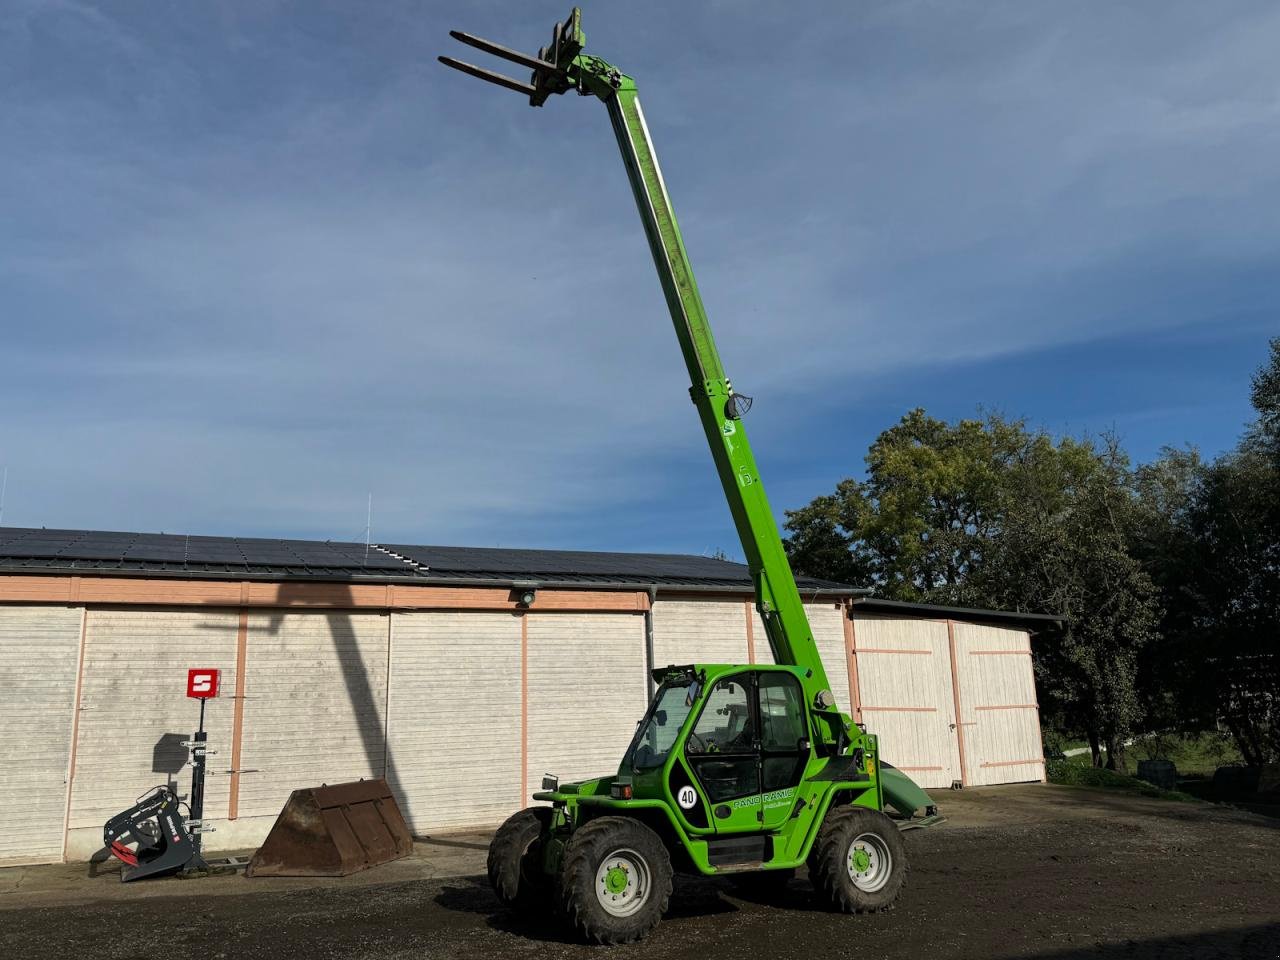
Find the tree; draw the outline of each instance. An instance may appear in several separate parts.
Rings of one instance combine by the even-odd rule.
[[[1202,712],[1215,709],[1235,740],[1246,762],[1255,765],[1280,758],[1280,577],[1280,472],[1275,458],[1245,442],[1238,450],[1219,459],[1208,469],[1189,523],[1194,552],[1184,588],[1194,604],[1181,637],[1187,660],[1195,664],[1196,691]]]
[[[1257,371],[1252,379],[1251,401],[1258,415],[1257,423],[1252,433],[1252,440],[1274,450],[1280,449],[1280,336],[1271,340],[1269,344],[1270,353],[1269,362]]]
[[[1049,610],[1064,615],[1062,630],[1050,642],[1036,645],[1036,665],[1041,688],[1058,710],[1058,720],[1088,738],[1095,766],[1102,764],[1101,746],[1106,745],[1106,766],[1122,766],[1125,740],[1136,729],[1144,711],[1137,684],[1141,653],[1154,637],[1159,613],[1155,586],[1130,548],[1140,517],[1128,460],[1113,436],[1100,444],[1066,438],[1055,444],[1045,433],[1035,434],[1004,476],[1001,526],[980,576],[988,603],[996,607]]]
[[[1251,398],[1258,416],[1235,449],[1207,465],[1193,452],[1166,450],[1160,459],[1139,471],[1139,487],[1145,522],[1138,550],[1159,587],[1164,610],[1158,647],[1144,665],[1142,686],[1153,721],[1166,728],[1198,731],[1220,723],[1227,728],[1246,762],[1255,765],[1280,758],[1280,544],[1280,340],[1271,340],[1269,361],[1253,376]]]
[[[874,584],[881,595],[892,599],[952,603],[977,602],[969,587],[970,572],[979,567],[998,525],[1001,475],[1026,439],[1025,424],[992,416],[984,420],[962,420],[952,426],[916,408],[876,439],[867,456],[867,481],[842,480],[832,495],[817,498],[804,508],[787,512],[788,549],[794,565],[805,574],[861,584]]]
[[[1037,646],[1036,664],[1045,712],[1091,740],[1095,762],[1101,762],[1101,744],[1108,744],[1108,762],[1114,764],[1142,711],[1136,688],[1139,651],[1151,638],[1157,614],[1154,586],[1127,546],[1139,519],[1131,471],[1118,443],[1054,439],[1020,421],[994,416],[948,424],[915,409],[878,437],[868,453],[866,480],[842,480],[835,492],[787,514],[788,546],[795,567],[806,574],[872,585],[889,598],[1064,614],[1062,634]]]
[[[1193,627],[1203,602],[1191,585],[1199,562],[1191,521],[1199,507],[1208,466],[1194,448],[1164,448],[1159,458],[1138,468],[1135,477],[1138,499],[1139,520],[1131,548],[1152,578],[1159,594],[1163,611],[1157,637],[1139,666],[1139,694],[1143,701],[1148,731],[1197,733],[1215,727],[1218,716],[1211,697],[1207,697],[1197,679],[1197,663],[1203,659],[1203,648]]]

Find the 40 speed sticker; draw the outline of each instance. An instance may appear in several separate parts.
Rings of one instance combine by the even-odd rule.
[[[687,785],[680,788],[677,794],[677,802],[682,809],[688,810],[693,808],[697,802],[697,794],[692,786]]]

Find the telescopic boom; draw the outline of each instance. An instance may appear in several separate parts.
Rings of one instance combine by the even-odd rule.
[[[438,58],[446,65],[529,97],[530,105],[541,106],[549,95],[573,91],[598,98],[606,105],[691,380],[691,391],[754,582],[756,598],[775,662],[804,668],[807,698],[815,709],[828,715],[831,737],[838,740],[844,725],[835,710],[829,684],[741,418],[751,406],[751,398],[736,393],[724,371],[662,175],[633,79],[603,60],[585,54],[580,9],[575,7],[566,22],[555,25],[552,44],[532,57],[455,30],[451,35],[466,44],[532,69],[530,81],[525,83],[446,56]]]

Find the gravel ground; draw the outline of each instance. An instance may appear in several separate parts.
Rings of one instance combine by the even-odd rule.
[[[595,956],[661,958],[769,957],[966,958],[1280,958],[1280,823],[1214,805],[1169,803],[1088,791],[1037,785],[975,791],[940,798],[948,824],[906,835],[911,864],[907,889],[894,912],[867,918],[838,916],[812,907],[807,882],[800,878],[773,904],[746,898],[723,883],[694,879],[679,881],[668,917],[643,944],[605,950],[573,943],[551,919],[531,925],[500,911],[482,876],[483,843],[467,843],[451,877],[424,866],[422,878],[404,879],[404,869],[379,883],[377,871],[339,881],[256,881],[235,877],[153,881],[146,891],[77,869],[75,885],[59,884],[56,895],[41,887],[41,870],[53,877],[70,867],[37,868],[16,888],[0,889],[0,957],[43,957],[322,958],[492,957],[550,958]]]

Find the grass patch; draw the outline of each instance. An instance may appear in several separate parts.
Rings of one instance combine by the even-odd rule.
[[[1240,752],[1231,739],[1215,732],[1207,732],[1196,735],[1157,735],[1140,738],[1126,750],[1126,760],[1136,768],[1137,761],[1143,759],[1165,759],[1174,763],[1180,776],[1211,776],[1217,767],[1242,763]]]
[[[1049,760],[1046,765],[1047,779],[1052,783],[1063,785],[1118,790],[1147,797],[1184,802],[1199,802],[1197,798],[1185,792],[1165,790],[1130,776],[1076,762],[1079,758]]]
[[[1123,762],[1128,771],[1136,770],[1137,761],[1148,759],[1170,760],[1174,763],[1180,777],[1199,778],[1210,777],[1219,766],[1240,764],[1242,760],[1237,747],[1231,739],[1219,733],[1211,731],[1198,734],[1149,734],[1136,739],[1125,748]],[[1064,760],[1063,753],[1082,749],[1064,761],[1090,768],[1093,760],[1084,741],[1066,739],[1054,731],[1046,730],[1043,734],[1046,756]]]

